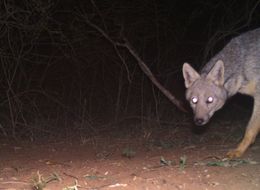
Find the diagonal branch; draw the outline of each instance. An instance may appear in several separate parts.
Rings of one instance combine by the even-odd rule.
[[[153,83],[166,97],[182,111],[184,112],[188,112],[187,111],[183,105],[181,101],[179,101],[176,97],[172,95],[173,94],[162,85],[161,84],[155,77],[149,68],[145,63],[135,51],[134,49],[129,42],[125,39],[125,43],[124,44],[118,43],[116,44],[119,46],[125,47],[129,52],[136,60],[138,64],[141,69],[145,74]]]
[[[170,91],[169,91],[159,83],[159,82],[155,77],[149,68],[145,63],[135,51],[134,49],[126,39],[123,40],[125,41],[124,43],[120,43],[115,41],[103,30],[98,26],[88,20],[88,18],[84,17],[86,23],[97,31],[112,44],[115,48],[117,50],[116,46],[117,47],[122,47],[128,50],[128,51],[136,60],[140,68],[144,73],[152,82],[166,97],[182,111],[184,112],[188,112],[187,111],[180,100],[178,100],[175,96],[174,97]],[[120,54],[118,50],[116,54]]]

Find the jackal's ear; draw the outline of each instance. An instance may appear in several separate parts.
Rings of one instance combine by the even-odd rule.
[[[218,60],[210,71],[207,76],[207,79],[209,79],[213,81],[216,85],[223,85],[224,83],[224,64],[222,60]]]
[[[183,74],[183,76],[185,80],[185,87],[188,88],[193,84],[193,82],[200,78],[200,76],[188,63],[184,63],[183,66],[183,70],[182,68]]]

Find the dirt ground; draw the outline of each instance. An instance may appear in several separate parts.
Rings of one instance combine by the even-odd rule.
[[[216,128],[212,127],[212,129],[201,135],[194,135],[189,128],[177,130],[171,133],[167,133],[163,132],[156,137],[153,137],[146,134],[125,137],[113,136],[108,134],[73,142],[64,140],[28,143],[22,142],[16,143],[8,141],[2,141],[0,145],[0,189],[13,190],[23,189],[24,190],[34,189],[55,190],[72,190],[89,189],[93,190],[106,189],[115,190],[119,189],[132,190],[148,190],[159,189],[182,190],[180,189],[191,190],[197,189],[204,190],[256,190],[260,189],[260,142],[259,138],[240,160],[228,161],[223,159],[227,151],[235,146],[238,140],[233,137],[226,139],[226,130],[217,134]]]

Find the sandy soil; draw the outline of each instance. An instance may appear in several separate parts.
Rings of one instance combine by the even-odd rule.
[[[204,137],[195,135],[197,140],[190,140],[193,134],[189,134],[190,138],[179,135],[179,140],[172,135],[171,140],[163,140],[159,138],[149,139],[128,137],[128,138],[105,136],[95,137],[78,142],[55,141],[36,143],[15,143],[6,141],[2,141],[0,145],[0,189],[13,190],[24,189],[38,189],[51,190],[108,189],[115,190],[120,189],[131,190],[138,189],[145,190],[162,189],[181,190],[179,189],[192,190],[196,189],[205,190],[256,190],[260,189],[260,152],[259,148],[260,144],[259,137],[255,144],[249,149],[242,159],[230,162],[230,161],[221,160],[229,149],[235,147],[236,142],[231,140],[226,143],[208,138],[211,132],[207,132]]]

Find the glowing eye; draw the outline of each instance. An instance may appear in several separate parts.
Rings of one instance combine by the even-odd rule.
[[[193,97],[191,100],[193,104],[196,104],[198,102],[198,98],[197,97]]]
[[[210,96],[209,98],[208,96],[207,103],[212,103],[214,99],[212,99],[214,98]]]

